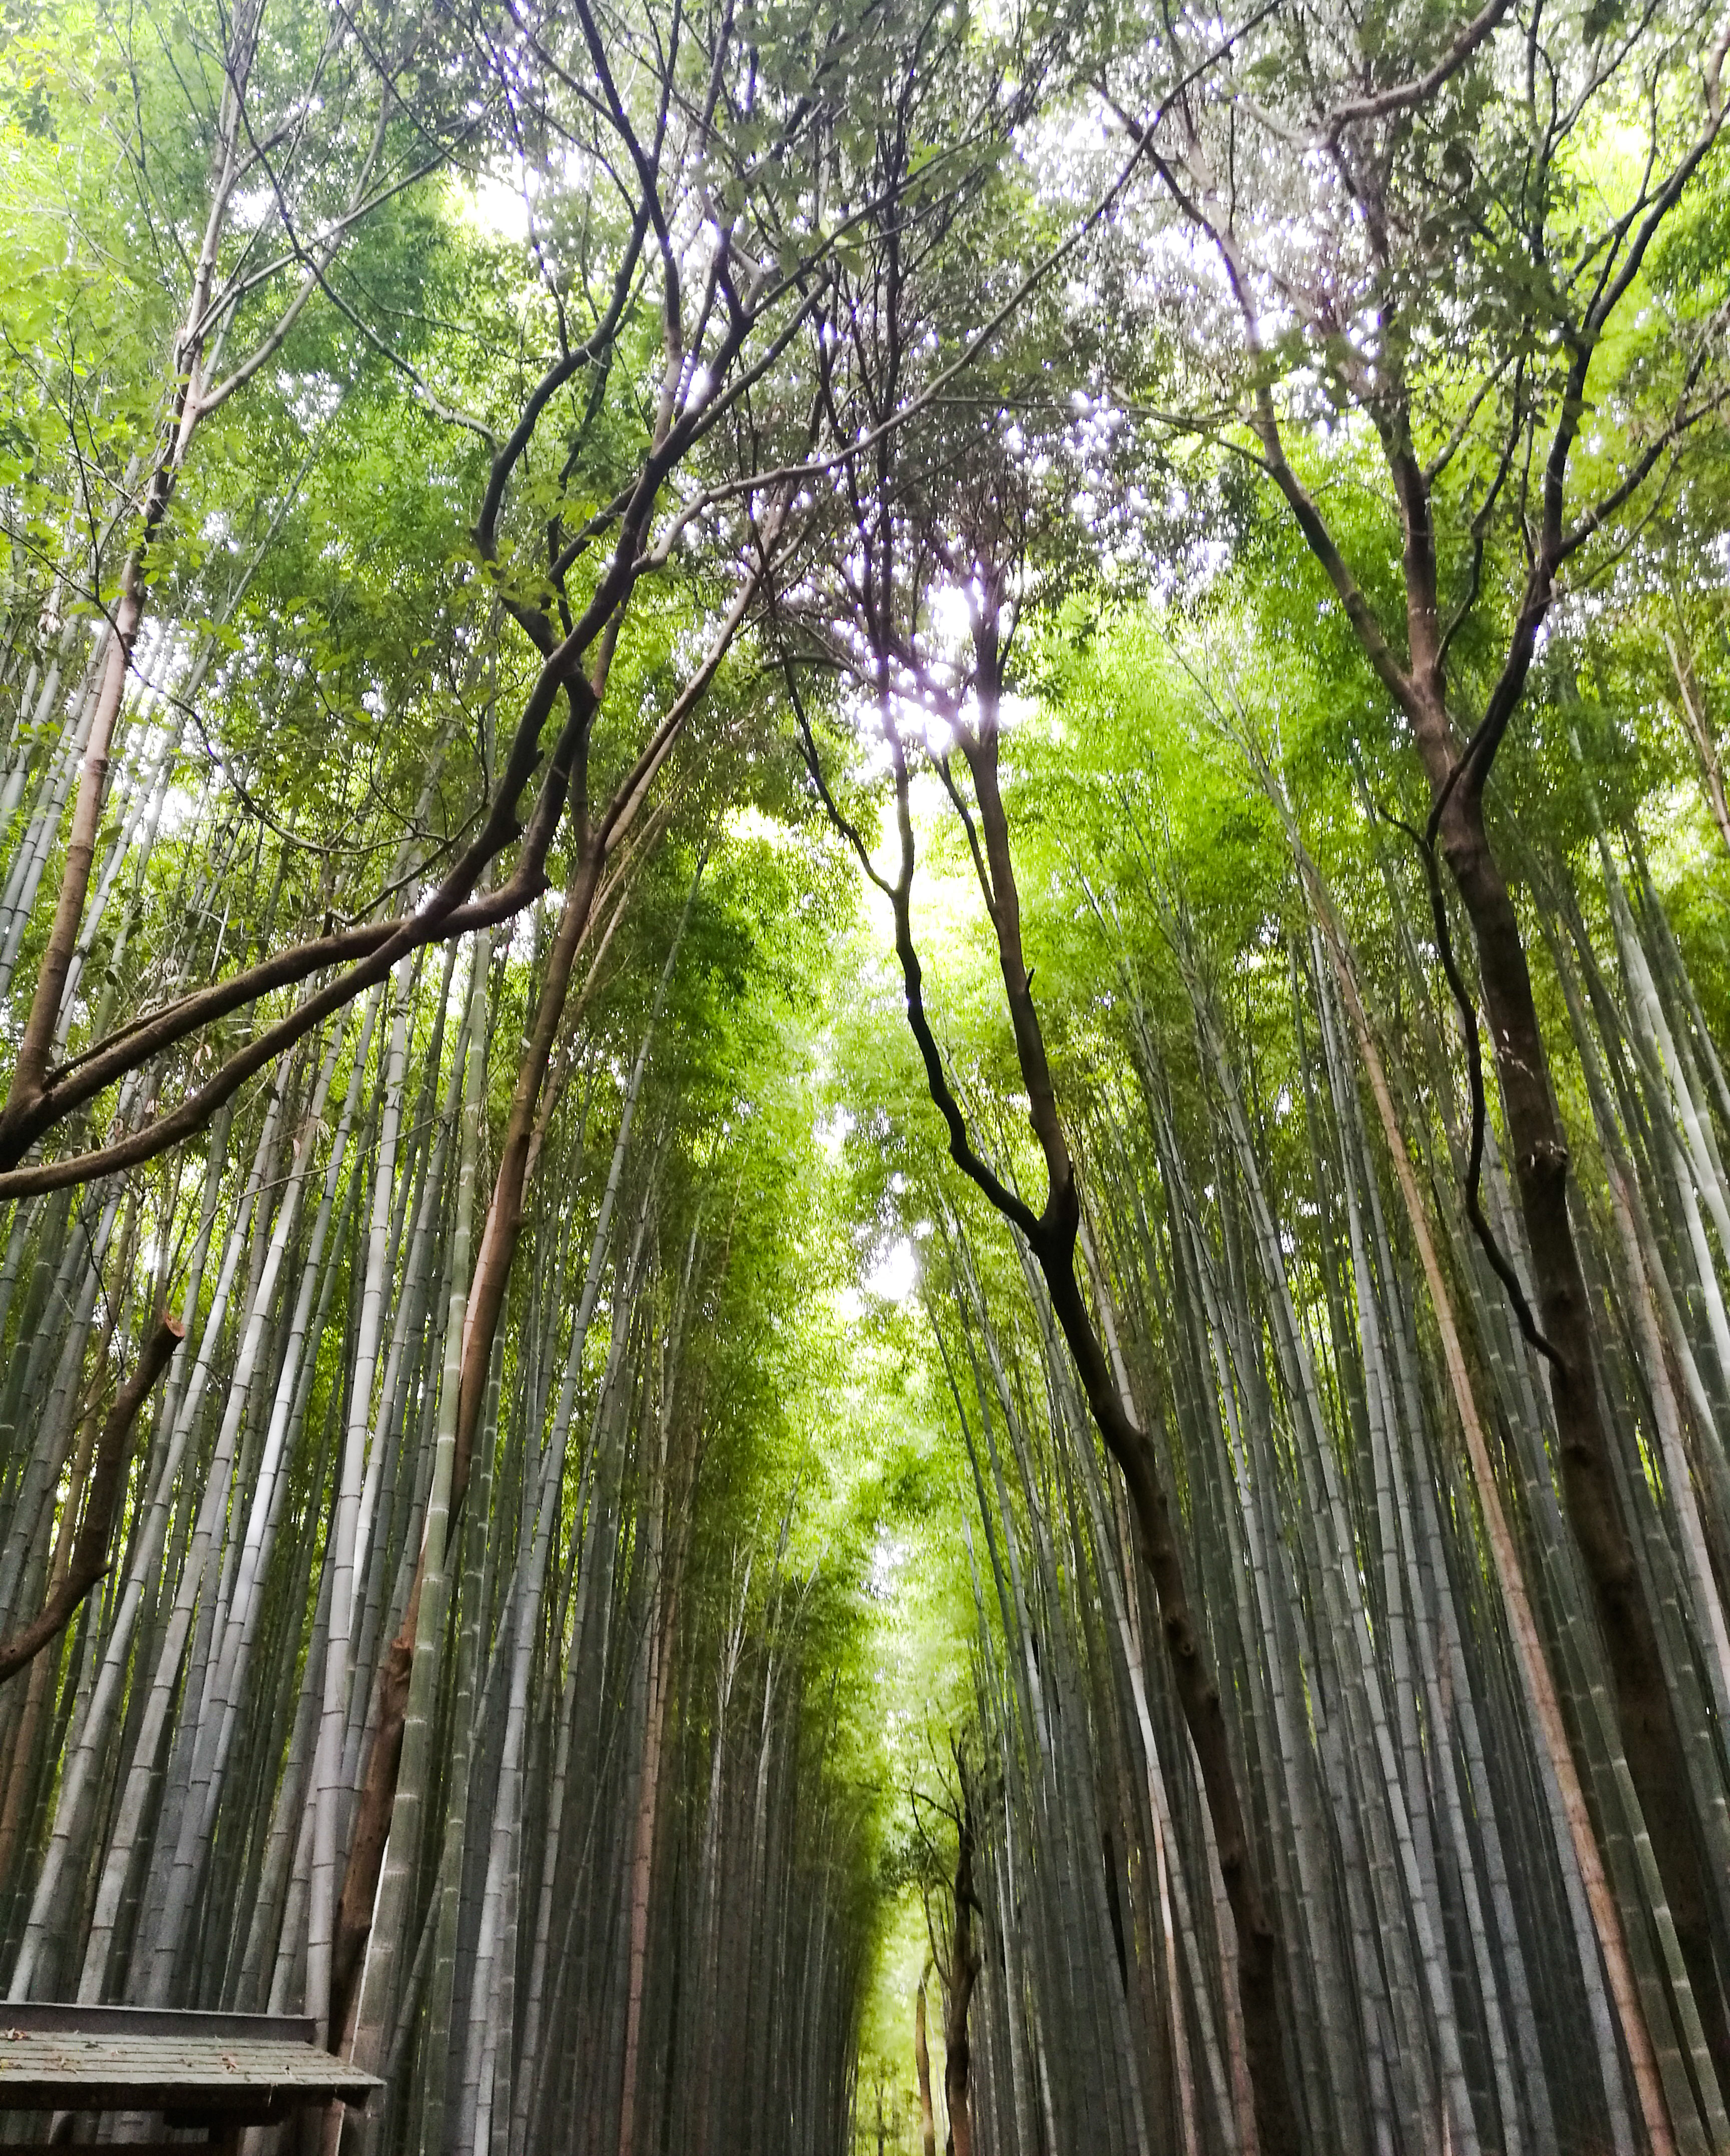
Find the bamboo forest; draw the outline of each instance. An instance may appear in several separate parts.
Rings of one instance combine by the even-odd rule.
[[[0,0],[0,2143],[203,2144],[283,2156],[1730,2156],[1730,13],[1716,0]]]

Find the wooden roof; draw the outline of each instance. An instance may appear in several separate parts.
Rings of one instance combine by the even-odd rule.
[[[311,2022],[295,2017],[213,2014],[32,2003],[0,2005],[0,2109],[114,2110],[239,2114],[263,2118],[335,2097],[361,2105],[381,2082],[316,2046]]]

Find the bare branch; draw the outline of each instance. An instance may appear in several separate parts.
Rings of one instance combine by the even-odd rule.
[[[1463,28],[1445,54],[1422,76],[1333,107],[1322,123],[1322,138],[1333,141],[1348,126],[1383,117],[1425,104],[1463,67],[1491,36],[1507,15],[1512,0],[1487,0],[1487,4]]]

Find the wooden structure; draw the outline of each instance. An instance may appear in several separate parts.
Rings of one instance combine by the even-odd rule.
[[[313,2020],[301,2017],[33,2002],[0,2005],[0,2145],[20,2138],[7,2131],[8,2113],[55,2114],[48,2138],[61,2149],[90,2148],[90,2114],[153,2114],[162,2127],[143,2143],[128,2133],[131,2148],[197,2145],[163,2139],[163,2133],[204,2130],[208,2144],[235,2152],[245,2128],[280,2123],[336,2099],[362,2106],[381,2082],[318,2046]],[[43,2145],[39,2123],[29,2138]]]

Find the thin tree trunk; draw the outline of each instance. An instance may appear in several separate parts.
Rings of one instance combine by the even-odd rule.
[[[937,2143],[930,2059],[927,2033],[927,1989],[930,1964],[921,1974],[916,1997],[914,2045],[922,2156],[936,2156]]]
[[[56,1582],[48,1604],[33,1623],[0,1643],[0,1685],[9,1680],[60,1632],[107,1568],[108,1550],[123,1490],[131,1428],[155,1384],[184,1336],[184,1325],[165,1314],[151,1333],[132,1373],[117,1397],[97,1443],[86,1502],[66,1567]]]

